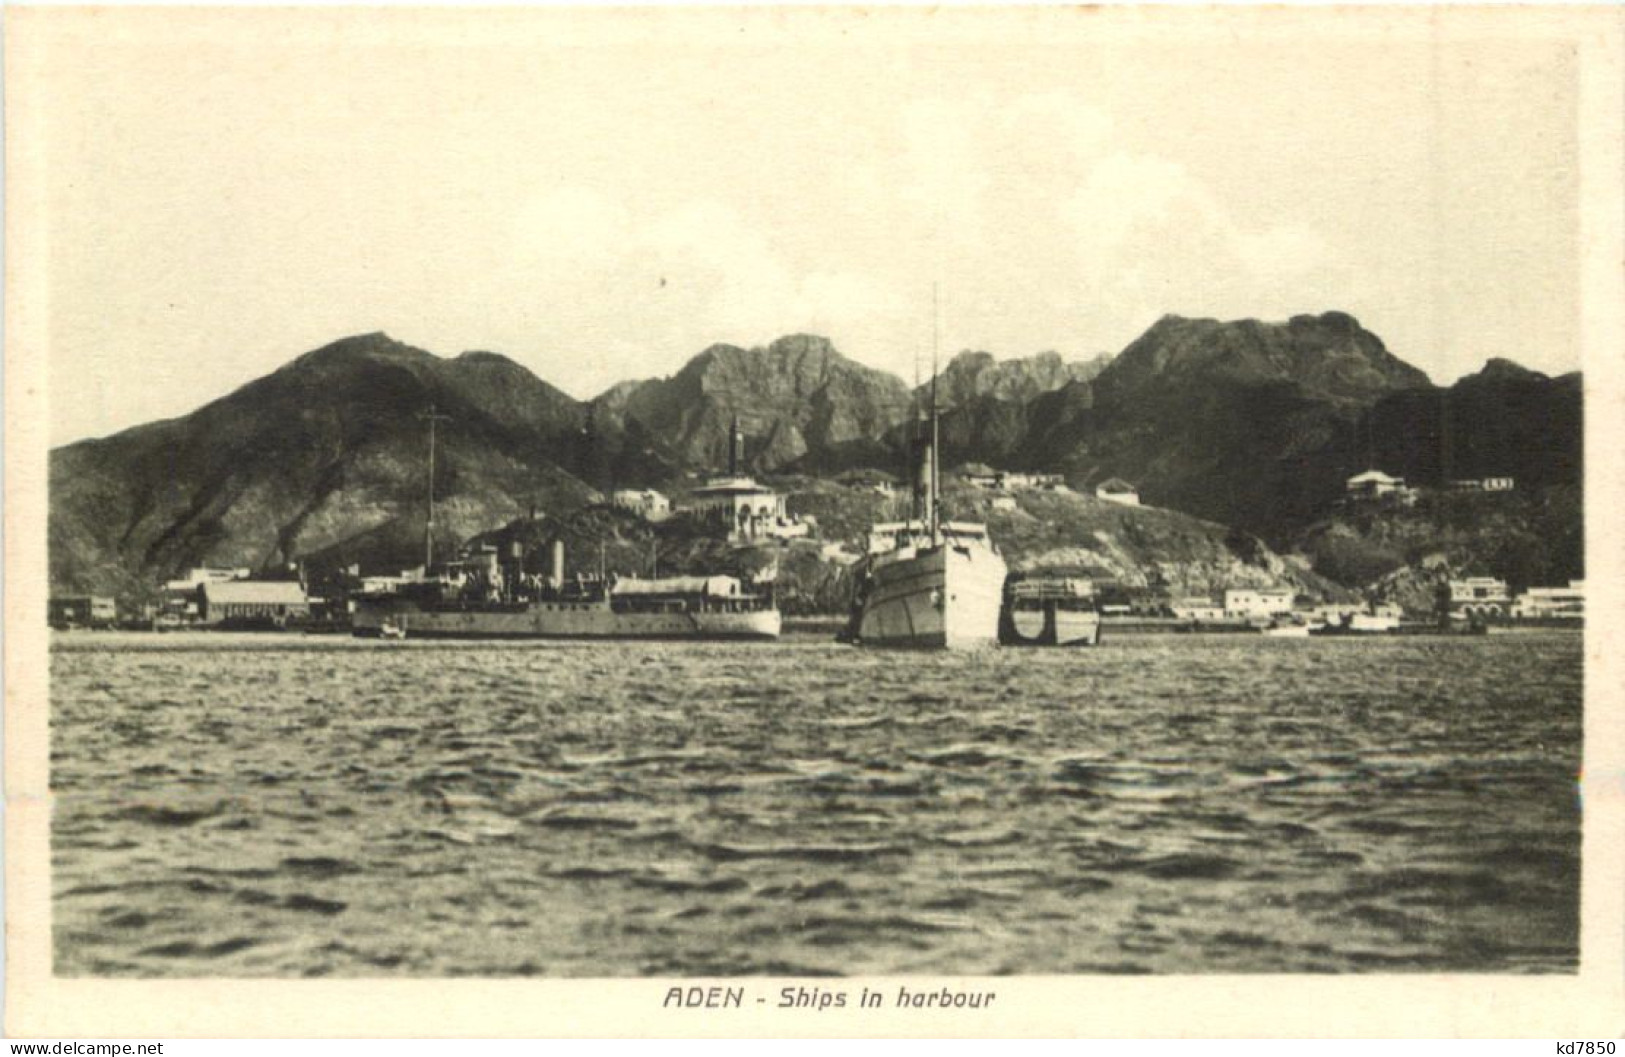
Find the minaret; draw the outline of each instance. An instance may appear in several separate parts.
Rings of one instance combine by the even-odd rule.
[[[728,460],[728,476],[733,477],[738,476],[744,461],[744,438],[737,414],[732,419],[729,437]]]

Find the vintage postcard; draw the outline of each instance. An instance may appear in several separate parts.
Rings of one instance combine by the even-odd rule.
[[[1622,348],[1622,14],[1611,8],[1025,8],[275,9],[13,7],[6,12],[6,1030],[17,1036],[703,1035],[1616,1036],[1625,1028],[1618,510]]]

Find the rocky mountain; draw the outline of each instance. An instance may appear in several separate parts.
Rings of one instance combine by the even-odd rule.
[[[1060,472],[1083,488],[1113,475],[1134,482],[1148,502],[1240,527],[1279,542],[1315,515],[1342,485],[1340,453],[1364,410],[1391,393],[1429,384],[1425,375],[1392,356],[1379,340],[1344,313],[1328,313],[1275,323],[1164,318],[1126,348],[1090,383],[1073,383],[1035,398],[1027,407],[1028,430],[1004,458],[1011,466]]]
[[[1065,361],[1054,351],[1040,353],[1030,357],[999,360],[986,351],[966,351],[955,356],[936,378],[938,406],[945,410],[963,407],[988,399],[1001,402],[1025,403],[1044,393],[1059,389],[1073,382],[1087,382],[1098,376],[1111,361],[1111,355],[1102,355],[1086,361]],[[915,395],[924,400],[931,387],[928,382],[920,386]]]
[[[766,347],[747,350],[729,345],[715,345],[701,352],[671,378],[614,387],[594,402],[619,423],[637,423],[692,466],[717,468],[726,463],[729,426],[736,415],[745,434],[747,462],[755,469],[773,469],[797,462],[808,466],[859,465],[886,458],[881,442],[887,431],[907,418],[912,398],[900,379],[847,360],[826,338],[798,334],[779,339]]]
[[[612,486],[675,488],[725,464],[729,424],[737,414],[747,435],[746,458],[755,472],[799,474],[801,492],[818,493],[820,480],[859,466],[905,474],[916,396],[900,379],[847,360],[825,339],[799,334],[750,350],[720,344],[704,350],[671,378],[623,383],[582,404],[501,355],[480,351],[444,359],[376,334],[336,341],[187,416],[64,447],[51,454],[51,577],[54,590],[136,593],[188,566],[206,563],[272,569],[286,562],[404,567],[422,555],[426,485],[426,409],[438,409],[437,528],[444,547],[540,511],[550,515],[579,508]],[[1067,363],[1052,354],[999,363],[983,352],[957,355],[938,379],[944,461],[1063,473],[1080,492],[1113,475],[1135,483],[1147,505],[1231,527],[1284,553],[1300,547],[1316,567],[1345,581],[1358,570],[1398,568],[1426,549],[1426,527],[1404,526],[1402,546],[1335,522],[1345,478],[1373,466],[1427,485],[1457,477],[1512,476],[1534,503],[1550,488],[1580,488],[1582,386],[1578,374],[1552,379],[1501,360],[1448,388],[1435,387],[1347,314],[1333,312],[1272,323],[1164,318],[1109,362]],[[1580,501],[1555,504],[1537,531],[1577,542]],[[1554,557],[1520,561],[1567,570],[1578,542]]]
[[[1363,328],[1354,317],[1337,311],[1317,315],[1298,315],[1283,323],[1268,323],[1250,319],[1230,322],[1165,316],[1121,352],[1096,381],[1097,398],[1105,406],[1131,407],[1169,391],[1211,386],[1240,389],[1262,386],[1290,385],[1305,399],[1341,406],[1365,407],[1391,391],[1430,385],[1428,375],[1393,356],[1378,337]]]
[[[445,547],[533,506],[578,505],[590,497],[594,472],[607,467],[629,477],[670,472],[658,454],[617,428],[592,444],[584,407],[505,357],[480,351],[445,360],[377,333],[334,342],[186,416],[59,448],[50,455],[50,572],[53,589],[139,592],[189,566],[203,563],[269,569],[315,554],[337,562],[362,559],[401,565],[422,559],[427,475],[426,423],[421,417],[431,406],[445,418],[437,423],[437,534]]]
[[[950,465],[968,461],[990,461],[1006,466],[1028,445],[1031,435],[1050,421],[1048,415],[1060,390],[1089,395],[1089,383],[1112,361],[1109,355],[1085,361],[1064,361],[1053,351],[1022,359],[997,361],[986,352],[964,352],[955,357],[937,377],[937,394],[944,459]],[[906,451],[910,426],[893,430],[886,440],[896,452]],[[926,407],[931,383],[922,384],[916,393],[920,406]]]

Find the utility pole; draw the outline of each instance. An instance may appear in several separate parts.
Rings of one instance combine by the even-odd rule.
[[[424,576],[428,576],[433,560],[435,495],[436,426],[439,421],[451,421],[450,416],[438,413],[435,404],[431,403],[428,411],[418,416],[422,420],[427,421],[429,427],[427,493],[427,514],[425,536],[425,557]]]

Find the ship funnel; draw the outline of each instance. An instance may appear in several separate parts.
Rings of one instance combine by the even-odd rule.
[[[920,436],[913,443],[913,481],[914,503],[913,516],[925,524],[931,520],[931,509],[935,500],[932,467],[932,446],[928,437]]]
[[[557,537],[551,542],[550,553],[551,562],[550,577],[555,588],[561,588],[564,583],[564,557],[565,549],[563,539]]]

